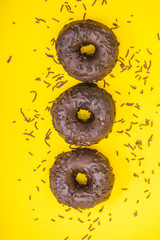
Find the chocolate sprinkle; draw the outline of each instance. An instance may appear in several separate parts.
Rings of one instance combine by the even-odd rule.
[[[60,21],[54,18],[51,19],[57,22],[58,22]]]
[[[92,222],[94,223],[99,220],[99,217],[98,217]]]
[[[93,7],[94,5],[95,4],[97,0],[95,0],[92,5]]]
[[[78,211],[82,213],[83,213],[82,210],[81,211],[78,207],[77,209]]]
[[[138,214],[138,212],[136,210],[134,213],[135,218]]]
[[[37,130],[38,130],[37,123],[36,121],[34,125]]]
[[[153,141],[152,136],[153,138],[153,133],[148,140],[148,145],[150,148],[150,142]]]
[[[38,20],[34,22],[39,23],[40,21],[45,22],[47,22],[43,19],[39,18],[40,19],[36,18],[34,19]]]
[[[83,6],[86,12],[86,9],[87,11],[85,4],[83,2]]]
[[[140,177],[135,173],[132,175],[135,177]]]
[[[23,116],[25,121],[30,122],[31,120],[31,119],[26,117],[22,110],[22,108],[20,108],[20,111]]]
[[[146,198],[148,199],[150,197],[151,193],[149,193]]]
[[[30,136],[34,138],[36,137],[32,134],[34,132],[32,131],[29,133],[24,132],[23,134],[26,135]]]
[[[83,238],[82,236],[82,240],[86,238],[88,235],[87,233]]]
[[[61,7],[60,12],[62,12],[64,5],[64,3]]]
[[[147,52],[151,55],[153,54],[147,49]]]
[[[128,49],[126,54],[125,57],[126,59],[129,53],[129,49]]]
[[[107,2],[108,1],[104,0],[102,2],[102,6],[104,3],[107,4]]]
[[[48,160],[43,160],[41,161],[42,163],[47,161]]]
[[[69,208],[65,210],[66,212],[71,210],[71,208]]]
[[[86,15],[86,11],[83,16],[83,20],[85,20]]]
[[[35,91],[30,91],[30,93],[34,93],[35,95],[32,101],[33,103],[35,101],[37,96],[37,92]]]
[[[52,133],[51,129],[49,129],[46,134],[45,139],[45,143],[50,147],[49,143],[46,141],[50,139],[50,134]]]
[[[125,134],[129,136],[130,137],[131,137],[129,133],[125,132]]]
[[[78,221],[82,223],[84,223],[84,221],[83,221],[79,218],[78,217]]]
[[[47,183],[43,180],[40,180],[44,183]]]
[[[88,229],[89,231],[91,229],[92,225],[91,223]]]
[[[8,64],[11,60],[12,56],[10,56],[7,61]]]
[[[96,228],[92,228],[92,229],[89,230],[91,231],[96,230],[94,229]]]
[[[133,106],[135,104],[133,103],[126,103],[127,106]]]

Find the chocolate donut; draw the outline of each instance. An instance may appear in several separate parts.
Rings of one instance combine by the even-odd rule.
[[[63,93],[54,101],[51,109],[52,121],[54,127],[60,135],[64,138],[66,142],[72,145],[73,144],[77,146],[89,146],[97,143],[102,139],[107,136],[113,124],[115,117],[115,105],[111,95],[104,90],[100,88],[95,84],[84,83],[80,83],[70,88]],[[90,111],[90,117],[86,122],[78,118],[77,114],[80,109],[84,109]]]
[[[56,44],[56,48],[59,62],[62,64],[65,70],[71,76],[81,81],[88,82],[95,82],[99,80],[102,80],[105,76],[111,72],[113,67],[114,67],[118,57],[118,49],[119,43],[117,39],[112,30],[103,24],[92,20],[81,20],[72,22],[65,26],[60,32],[57,39]],[[91,44],[95,47],[95,51],[92,55],[82,54],[81,51],[81,47],[90,45]]]
[[[74,208],[79,208],[83,209],[92,207],[97,204],[104,201],[110,197],[114,182],[114,175],[108,159],[102,154],[96,150],[93,150],[85,148],[79,149],[73,151],[62,153],[57,156],[52,168],[50,168],[50,177],[49,175],[50,183],[50,187],[53,194],[57,199],[59,203],[65,204]],[[83,185],[79,184],[76,178],[78,173],[82,173],[86,175],[87,179],[87,184]]]

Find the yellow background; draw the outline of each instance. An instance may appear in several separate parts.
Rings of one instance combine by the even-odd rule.
[[[98,0],[92,8],[93,1],[89,0],[76,1],[72,0],[67,1],[74,13],[68,12],[63,1],[47,0],[32,0],[19,1],[1,0],[0,7],[0,93],[1,106],[0,123],[1,145],[0,174],[0,240],[16,239],[53,240],[62,240],[66,238],[73,240],[80,240],[87,234],[86,240],[91,235],[93,240],[107,239],[112,240],[129,240],[138,239],[149,240],[160,240],[160,193],[159,189],[160,183],[160,168],[158,164],[160,160],[159,142],[160,131],[159,122],[160,114],[158,105],[160,101],[160,77],[159,68],[160,42],[157,36],[160,31],[160,20],[159,16],[160,4],[158,0],[149,1],[139,0],[132,1],[124,0],[108,0],[106,4],[101,5],[102,0]],[[78,83],[78,81],[68,76],[61,65],[57,65],[52,59],[47,57],[45,53],[52,54],[56,57],[56,52],[51,43],[52,38],[57,38],[58,33],[66,23],[70,22],[69,18],[82,19],[85,12],[84,3],[86,7],[86,18],[97,20],[112,28],[114,22],[121,26],[114,31],[120,43],[120,50],[119,57],[125,58],[125,65],[134,53],[136,54],[132,61],[132,69],[121,72],[120,63],[117,63],[112,73],[115,77],[108,76],[104,79],[110,84],[104,88],[115,98],[117,111],[116,121],[123,118],[125,122],[118,122],[114,124],[112,133],[98,144],[91,147],[97,149],[109,158],[116,178],[113,191],[109,200],[91,209],[85,210],[82,213],[73,209],[65,211],[69,207],[60,205],[53,196],[49,188],[48,171],[54,162],[54,157],[63,151],[69,151],[69,147],[53,128],[49,112],[45,108],[52,105],[47,102],[54,100],[61,92]],[[52,87],[57,83],[52,78],[52,74],[46,78],[48,66],[57,74],[61,73],[68,82],[60,89],[56,88],[52,92]],[[143,79],[135,78],[135,72],[138,68],[137,65],[143,66],[144,60],[153,62],[148,75],[143,67],[142,78],[148,76],[145,86]],[[32,118],[38,112],[37,125],[38,131],[35,127],[35,120],[30,123],[26,122],[20,112],[21,107],[26,116]],[[123,145],[130,143],[133,147],[140,138],[142,142],[142,150],[137,147],[134,151],[129,147]],[[44,137],[50,128],[52,132],[48,141],[50,147],[45,144]],[[127,102],[140,104],[140,111],[134,106],[120,105]],[[30,141],[24,140],[28,137],[22,133],[33,131],[35,138],[29,137]],[[128,133],[132,136],[130,138],[125,132],[130,126],[130,122],[137,122]],[[35,23],[35,17],[45,19],[46,22]],[[34,94],[29,91],[37,91],[37,99],[33,102]],[[148,139],[153,133],[153,140],[148,147]],[[145,119],[150,119],[149,125],[144,127]],[[93,232],[87,229],[92,223]],[[12,57],[10,63],[6,63],[10,55]],[[41,81],[34,81],[36,77],[41,77]],[[103,87],[103,82],[98,82],[99,87]],[[52,85],[48,88],[44,80]],[[125,57],[128,48],[130,56]],[[63,3],[64,5],[63,11],[59,12]],[[98,210],[104,205],[103,212]],[[134,158],[132,153],[136,154],[135,160],[130,160]],[[133,177],[134,172],[140,177]],[[133,90],[130,85],[138,87]],[[51,18],[59,19],[58,23]],[[84,223],[78,222],[79,217]],[[116,132],[124,130],[122,134]],[[145,158],[140,162],[138,158]],[[38,193],[36,186],[40,187]],[[98,217],[98,221],[92,222]],[[147,52],[148,48],[152,55]],[[138,215],[134,216],[136,210]],[[133,114],[138,115],[137,119]],[[122,188],[129,188],[123,191]],[[150,180],[150,185],[146,181]],[[150,197],[146,198],[150,192]],[[50,220],[55,218],[55,222]],[[143,94],[140,93],[143,88]],[[139,63],[134,60],[138,59]],[[88,218],[89,211],[91,214]]]

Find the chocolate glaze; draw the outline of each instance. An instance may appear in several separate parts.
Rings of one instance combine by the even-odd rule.
[[[67,143],[76,145],[77,146],[89,146],[97,143],[102,139],[107,136],[113,124],[115,117],[115,105],[111,95],[104,90],[100,88],[95,84],[84,83],[80,83],[70,88],[63,93],[54,101],[51,109],[52,119],[53,125],[59,134],[64,138]],[[80,109],[84,109],[90,111],[91,115],[90,120],[84,122],[77,118],[77,113]]]
[[[104,201],[109,198],[113,187],[114,181],[114,175],[108,159],[102,154],[96,150],[93,150],[85,148],[82,149],[78,148],[76,150],[64,153],[59,154],[56,158],[55,162],[50,170],[50,187],[53,194],[57,199],[59,203],[65,204],[74,208],[79,208],[83,209],[92,207],[97,204]],[[87,185],[81,185],[75,180],[76,176],[79,172],[84,173],[87,178]]]
[[[71,76],[81,81],[88,82],[94,82],[102,79],[111,72],[113,67],[114,67],[118,57],[118,49],[119,43],[117,39],[112,30],[103,24],[89,19],[87,20],[83,20],[71,22],[62,29],[59,34],[56,43],[56,48],[59,61],[63,66],[65,70]],[[91,44],[95,46],[96,50],[93,55],[87,55],[80,52],[81,47]]]

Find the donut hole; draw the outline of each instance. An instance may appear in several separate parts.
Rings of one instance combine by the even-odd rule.
[[[76,176],[75,180],[77,181],[79,185],[87,185],[87,180],[88,180],[86,175],[83,173],[79,172]]]
[[[90,45],[83,45],[80,49],[81,54],[88,56],[90,56],[94,54],[96,50],[96,47],[92,44],[88,44]]]
[[[80,108],[77,112],[76,115],[79,121],[80,120],[82,122],[88,122],[92,120],[93,118],[93,113],[88,110],[89,109],[84,109]]]

